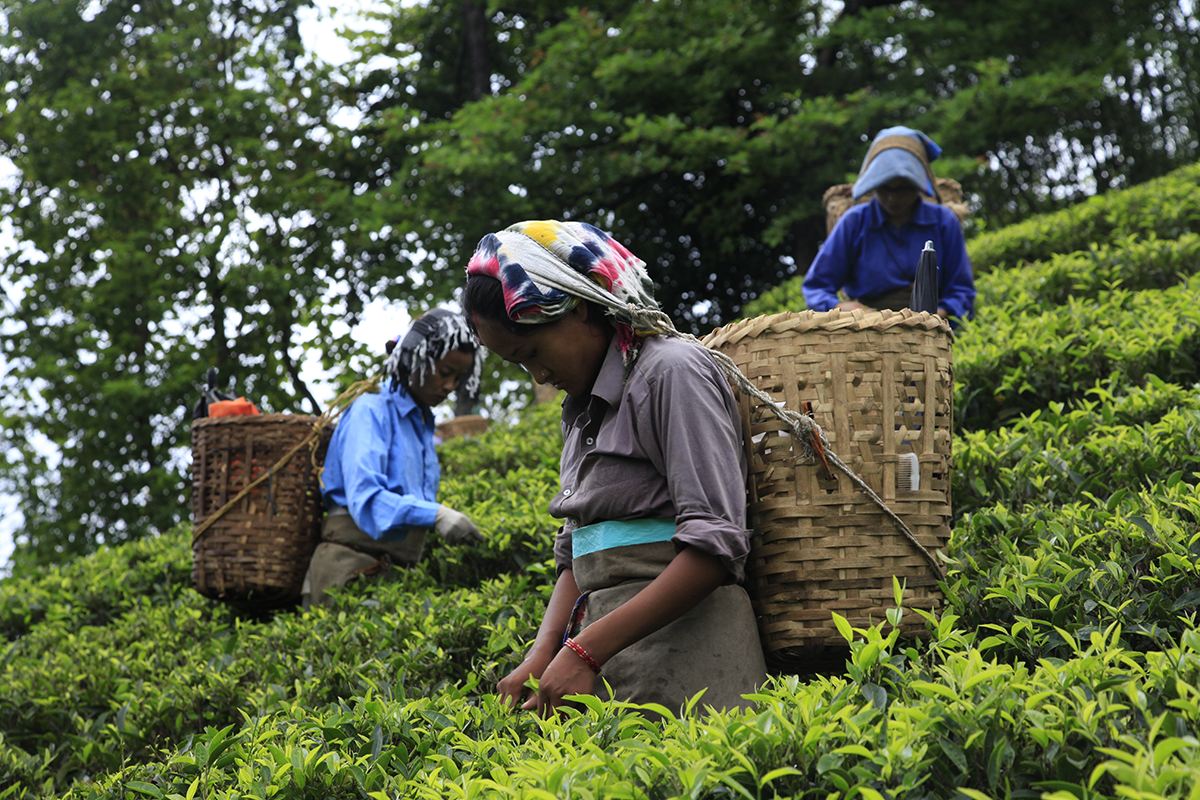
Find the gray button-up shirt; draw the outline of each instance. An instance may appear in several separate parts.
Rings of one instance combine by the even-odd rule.
[[[676,531],[672,540],[678,549],[687,544],[719,558],[736,581],[742,581],[751,536],[746,527],[746,465],[739,411],[729,382],[703,348],[675,339],[654,335],[645,341],[640,355],[627,377],[621,355],[614,345],[608,352],[589,396],[567,397],[563,404],[562,423],[564,441],[560,472],[561,490],[550,502],[550,514],[567,520],[555,541],[555,560],[559,571],[572,566],[571,530],[601,521],[676,518]]]

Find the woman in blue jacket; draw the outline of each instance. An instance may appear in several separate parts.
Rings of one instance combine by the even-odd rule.
[[[388,385],[382,391],[362,395],[352,403],[336,426],[324,464],[322,497],[327,510],[320,543],[314,552],[304,586],[305,605],[330,603],[329,588],[344,585],[359,575],[377,573],[392,564],[411,565],[419,561],[430,527],[451,544],[471,544],[484,539],[467,516],[436,501],[441,475],[434,444],[434,420],[431,409],[458,389],[477,394],[481,357],[462,315],[437,308],[416,320],[402,340],[389,342],[385,373]]]
[[[875,138],[852,191],[856,201],[874,192],[875,198],[846,210],[814,259],[803,282],[802,290],[809,309],[817,310],[869,308],[895,310],[908,307],[915,272],[925,243],[931,241],[939,264],[939,316],[954,319],[971,318],[974,312],[975,288],[960,222],[954,213],[943,204],[925,201],[922,196],[937,197],[929,165],[942,151],[926,134],[903,126],[884,129]],[[841,290],[849,299],[838,298]]]

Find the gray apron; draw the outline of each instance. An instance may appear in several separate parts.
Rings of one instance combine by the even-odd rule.
[[[909,286],[856,299],[856,301],[870,308],[877,310],[891,310],[896,311],[910,308],[912,288],[911,284]]]
[[[314,551],[304,582],[302,593],[304,607],[330,604],[333,598],[326,592],[331,588],[344,586],[358,577],[372,577],[389,572],[392,565],[410,566],[419,562],[428,532],[422,528],[410,528],[407,537],[398,541],[383,541],[374,539],[359,528],[345,507],[335,507],[328,512],[322,527],[322,540]]]
[[[749,596],[741,585],[723,585],[684,615],[613,656],[603,667],[597,679],[598,694],[604,697],[603,680],[612,686],[612,699],[661,704],[676,714],[695,693],[705,691],[697,707],[711,706],[717,709],[746,708],[754,704],[741,696],[755,691],[766,679],[766,665]],[[632,523],[605,522],[573,530],[573,573],[580,592],[587,593],[582,629],[630,600],[664,570],[677,553],[669,538],[674,529],[673,520],[639,520]],[[627,525],[643,525],[643,535],[610,537],[591,553],[580,547],[589,532],[603,526],[611,531]],[[648,533],[657,524],[661,533]]]

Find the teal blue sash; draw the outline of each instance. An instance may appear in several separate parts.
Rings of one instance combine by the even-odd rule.
[[[645,519],[626,521],[606,521],[578,528],[572,532],[573,559],[593,553],[614,548],[633,545],[657,543],[670,541],[675,532],[675,519]]]

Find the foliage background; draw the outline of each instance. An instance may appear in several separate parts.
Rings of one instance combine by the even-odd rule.
[[[306,57],[296,31],[302,0],[77,3],[60,0],[11,0],[0,44],[0,82],[6,88],[0,151],[20,169],[20,181],[0,191],[0,208],[25,248],[4,256],[0,277],[20,301],[0,305],[0,342],[4,355],[0,489],[16,494],[24,519],[13,567],[67,561],[96,547],[167,530],[185,516],[187,413],[205,369],[214,365],[265,410],[312,411],[316,403],[296,366],[314,350],[339,385],[373,369],[372,356],[342,328],[376,297],[403,301],[414,313],[453,296],[466,256],[481,235],[522,217],[578,218],[601,224],[651,263],[665,308],[696,331],[735,318],[750,299],[804,268],[824,234],[820,193],[854,173],[869,136],[886,125],[905,123],[927,130],[947,149],[940,172],[963,182],[976,208],[973,229],[990,230],[1043,210],[1159,175],[1197,157],[1197,24],[1189,0],[1132,0],[1113,6],[1064,0],[916,3],[620,0],[595,4],[451,2],[382,6],[346,68],[333,70]],[[62,461],[49,463],[37,442],[50,441]],[[487,386],[494,393],[505,373],[494,369]]]
[[[0,798],[335,798],[466,797],[929,798],[1191,798],[1200,792],[1200,326],[1195,300],[1200,291],[1200,163],[1166,176],[974,238],[969,249],[979,267],[980,315],[961,329],[955,342],[954,525],[942,608],[925,641],[897,639],[885,624],[847,634],[846,668],[827,675],[776,675],[755,697],[753,710],[650,721],[630,707],[592,702],[563,718],[543,722],[498,708],[490,687],[520,659],[536,628],[553,579],[548,501],[555,491],[560,440],[552,403],[525,410],[518,424],[443,446],[445,500],[469,512],[489,536],[485,546],[464,550],[432,545],[424,563],[386,583],[355,583],[328,609],[254,617],[206,600],[189,588],[189,525],[2,582],[0,592]],[[784,288],[757,301],[764,314],[786,307]]]

